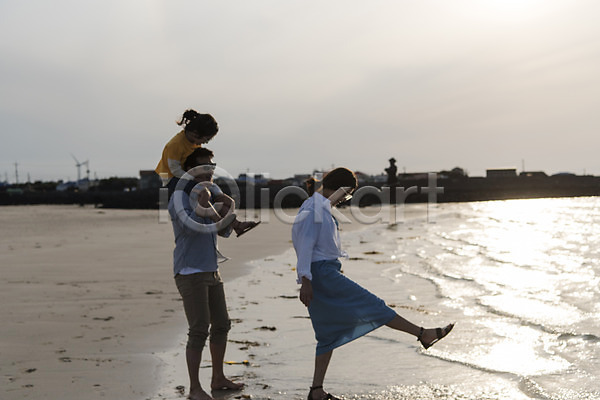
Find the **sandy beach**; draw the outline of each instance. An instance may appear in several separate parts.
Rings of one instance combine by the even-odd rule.
[[[0,283],[2,329],[0,341],[0,371],[3,399],[84,399],[104,398],[127,399],[177,399],[185,397],[189,388],[184,356],[187,328],[181,302],[172,277],[173,234],[171,226],[157,211],[100,209],[74,206],[28,206],[24,207],[3,207],[1,211],[0,256],[2,272]],[[226,373],[232,378],[246,383],[246,390],[236,393],[214,393],[215,398],[304,398],[311,375],[315,342],[307,310],[298,300],[289,222],[298,210],[280,210],[284,215],[277,215],[272,211],[241,211],[241,219],[263,220],[257,229],[239,238],[220,239],[220,251],[231,259],[220,265],[233,324],[226,357]],[[363,353],[341,350],[338,357],[352,362],[332,369],[330,375],[333,385],[343,388],[345,378],[361,360]],[[364,227],[351,217],[349,209],[341,209],[352,223],[342,224],[342,230],[359,232]],[[210,378],[210,356],[204,351],[202,379],[207,386]],[[347,235],[353,246],[364,242],[357,236]],[[360,266],[360,257],[353,262]]]
[[[597,368],[597,278],[599,225],[588,221],[600,221],[597,198],[468,203],[439,205],[430,213],[424,205],[407,205],[402,223],[365,225],[360,223],[342,224],[342,244],[351,256],[342,262],[345,274],[386,301],[401,315],[419,325],[432,327],[456,321],[452,335],[426,351],[410,336],[384,327],[334,351],[325,388],[346,399],[403,400],[600,399],[595,372]],[[109,210],[72,206],[1,207],[0,212],[0,291],[2,327],[0,331],[0,399],[94,399],[171,400],[184,398],[189,389],[184,356],[187,326],[172,274],[173,233],[170,223],[160,223],[157,211]],[[231,259],[221,265],[232,324],[226,357],[225,374],[247,385],[242,392],[213,392],[215,399],[305,399],[312,375],[315,340],[306,308],[298,301],[294,254],[290,240],[290,226],[270,210],[240,218],[264,221],[261,225],[241,238],[220,239],[220,250]],[[210,355],[204,351],[200,379],[207,388],[210,378]],[[527,251],[517,252],[519,242],[528,242]],[[291,220],[297,210],[284,210]]]
[[[187,378],[165,368],[170,359],[184,371],[185,365],[180,353],[173,353],[173,347],[185,342],[186,324],[181,302],[172,278],[173,233],[170,223],[159,223],[157,211],[100,209],[72,206],[28,206],[24,207],[3,207],[0,211],[0,262],[1,268],[0,289],[2,329],[0,335],[0,372],[2,399],[91,399],[95,398],[138,399],[152,398],[174,376],[170,393],[164,393],[164,398],[180,397],[175,386],[187,384]],[[220,249],[230,260],[221,265],[221,272],[226,282],[245,273],[245,262],[281,252],[290,246],[289,227],[271,215],[270,221],[264,223],[253,232],[240,237],[220,240]]]

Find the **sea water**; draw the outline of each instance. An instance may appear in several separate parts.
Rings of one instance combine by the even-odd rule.
[[[456,326],[450,335],[426,351],[409,335],[383,327],[334,351],[325,383],[326,390],[349,399],[600,399],[600,287],[600,197],[581,198],[534,199],[428,205],[411,205],[395,210],[397,223],[375,223],[353,232],[342,227],[342,242],[350,258],[343,261],[343,271],[351,278],[382,298],[402,316],[419,325],[433,327],[455,322]],[[305,308],[298,301],[295,280],[295,255],[291,250],[282,255],[257,261],[249,278],[233,281],[228,290],[235,303],[231,313],[255,328],[231,334],[241,343],[243,339],[256,342],[248,348],[249,365],[242,377],[248,384],[246,392],[254,398],[305,398],[311,383],[315,341]]]

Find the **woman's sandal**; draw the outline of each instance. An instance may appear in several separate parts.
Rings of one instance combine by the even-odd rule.
[[[422,336],[424,332],[424,328],[422,327],[420,328],[420,332],[417,338],[417,339],[425,349],[426,350],[443,338],[453,329],[454,325],[455,324],[449,324],[449,325],[442,329],[443,328],[436,328],[436,338],[430,342],[426,343],[422,340]]]
[[[307,399],[309,400],[313,400],[312,395],[313,390],[317,389],[321,389],[324,387],[322,386],[313,386],[315,387],[310,387],[310,391],[309,391]],[[328,393],[326,393],[325,397],[323,397],[319,400],[342,400]]]

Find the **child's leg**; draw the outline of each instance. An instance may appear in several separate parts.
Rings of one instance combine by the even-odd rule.
[[[225,217],[229,213],[235,213],[235,203],[233,199],[229,196],[224,194],[218,197],[218,203],[215,203],[215,208],[222,217]],[[258,223],[253,221],[246,221],[244,222],[240,221],[236,218],[231,225],[238,237],[258,225]]]

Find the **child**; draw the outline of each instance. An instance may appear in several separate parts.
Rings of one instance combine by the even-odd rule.
[[[208,143],[218,133],[218,125],[215,119],[209,114],[201,114],[192,109],[187,109],[177,124],[185,128],[176,135],[165,145],[161,159],[155,170],[163,180],[163,184],[169,188],[169,199],[177,187],[178,180],[185,174],[184,165],[187,159],[204,144]],[[234,213],[234,200],[223,193],[217,185],[213,184],[211,188],[212,195],[220,198],[223,205],[211,219],[215,222],[227,217],[223,222],[224,228],[230,226],[235,230],[238,237],[259,224],[253,221],[245,222],[238,221]],[[231,230],[223,229],[218,233],[227,236]],[[207,150],[211,158],[213,155],[212,151]]]
[[[218,125],[215,119],[209,114],[201,114],[191,109],[187,109],[184,113],[181,119],[177,124],[183,126],[183,130],[173,137],[164,147],[161,159],[155,170],[163,180],[163,184],[169,187],[171,195],[175,187],[178,179],[184,175],[183,164],[189,155],[196,149],[207,143],[218,133]]]

